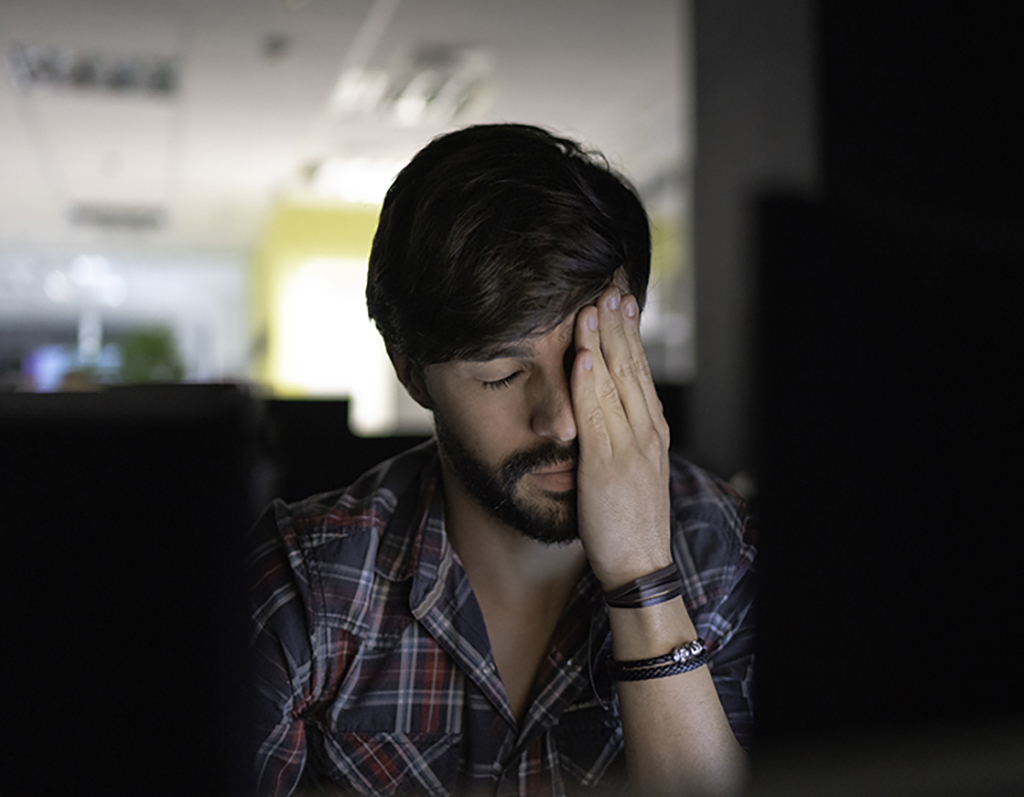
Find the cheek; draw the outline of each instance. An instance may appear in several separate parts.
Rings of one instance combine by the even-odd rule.
[[[522,431],[524,427],[520,417],[522,409],[514,395],[502,396],[484,395],[469,401],[464,395],[461,401],[454,397],[439,403],[436,410],[442,417],[447,428],[457,436],[467,451],[482,462],[492,467],[499,465],[512,454],[530,446]]]
[[[514,449],[516,443],[513,431],[514,425],[511,421],[509,412],[496,412],[491,408],[474,407],[466,409],[462,415],[454,419],[461,437],[478,457],[491,464],[499,464],[506,456],[510,449]]]

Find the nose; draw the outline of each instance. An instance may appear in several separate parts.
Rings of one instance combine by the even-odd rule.
[[[561,443],[568,443],[576,438],[577,432],[568,377],[562,370],[539,383],[531,398],[531,427],[533,432],[541,437]]]

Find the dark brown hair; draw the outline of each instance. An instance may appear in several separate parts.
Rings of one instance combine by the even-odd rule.
[[[551,329],[580,307],[596,298],[622,266],[630,291],[643,307],[650,269],[650,238],[647,216],[633,188],[598,155],[587,152],[575,142],[525,124],[475,125],[437,138],[419,152],[397,177],[385,198],[370,257],[366,295],[369,313],[390,347],[425,365],[463,358],[486,359],[490,350],[514,340]]]

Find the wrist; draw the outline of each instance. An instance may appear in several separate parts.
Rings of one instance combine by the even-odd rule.
[[[681,596],[683,589],[682,580],[678,569],[674,563],[646,574],[613,590],[605,592],[605,599],[609,608],[638,609],[659,604]]]
[[[617,660],[641,659],[664,654],[678,645],[687,643],[697,638],[697,633],[682,598],[678,597],[664,603],[639,609],[627,609],[609,608],[609,616],[613,656]]]
[[[600,567],[591,562],[591,567],[603,589],[607,593],[617,590],[628,584],[674,564],[670,552],[666,551],[659,554],[655,554],[629,561],[621,560],[611,567]]]

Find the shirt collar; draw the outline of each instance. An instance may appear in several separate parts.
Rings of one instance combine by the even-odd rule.
[[[412,579],[428,591],[434,580],[448,544],[443,531],[443,502],[439,482],[440,475],[436,442],[430,440],[402,455],[393,461],[382,486],[391,493],[392,509],[380,538],[374,567],[378,576],[393,582]],[[431,583],[423,583],[424,578]]]

